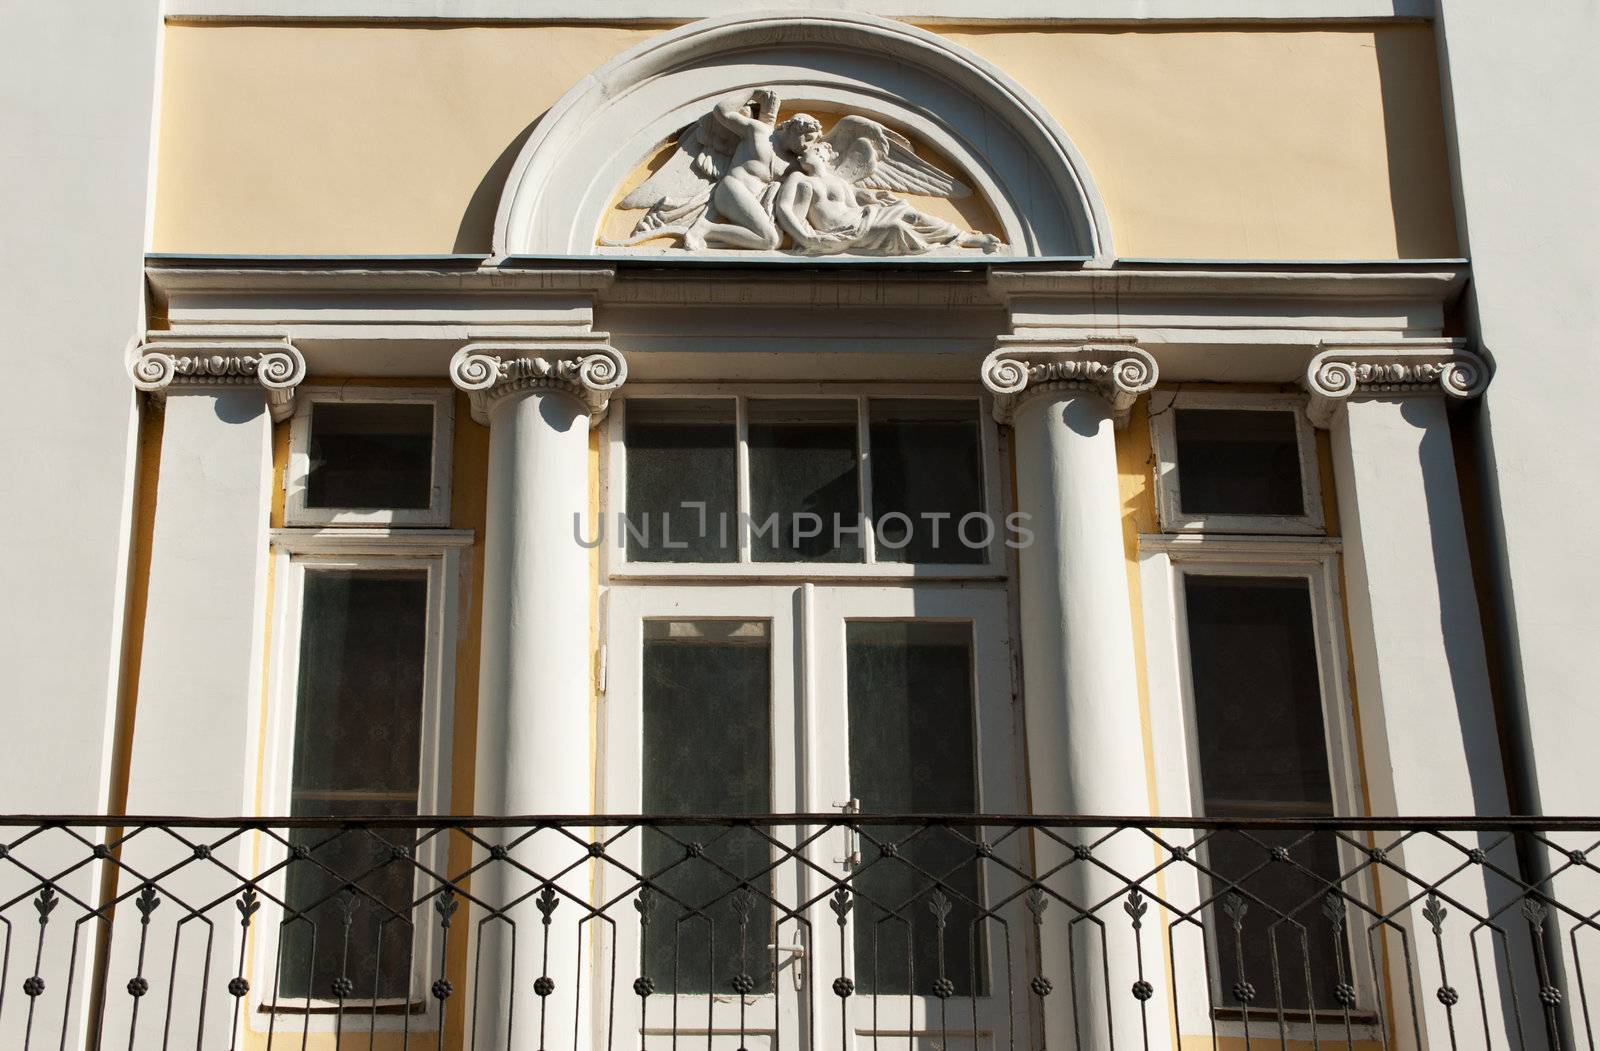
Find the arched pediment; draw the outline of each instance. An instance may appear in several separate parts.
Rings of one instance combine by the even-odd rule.
[[[620,221],[635,222],[641,208],[618,220],[619,206],[652,172],[670,164],[686,130],[702,124],[708,136],[729,132],[728,121],[710,117],[723,100],[751,99],[760,89],[771,89],[782,101],[776,113],[752,100],[745,116],[776,126],[800,111],[814,112],[836,146],[860,145],[863,134],[882,147],[873,156],[917,154],[909,163],[946,175],[968,192],[954,208],[921,208],[907,226],[907,210],[928,204],[929,186],[891,195],[908,203],[882,205],[876,225],[889,236],[863,237],[837,254],[906,255],[893,225],[926,232],[933,251],[978,253],[986,248],[1008,256],[1112,256],[1106,212],[1080,156],[1039,102],[989,64],[938,36],[904,24],[862,14],[752,15],[702,21],[660,35],[608,62],[569,91],[541,120],[522,149],[502,192],[493,247],[502,255],[682,254],[683,237],[654,238],[632,246],[607,245]],[[704,252],[750,254],[796,254],[795,239],[783,234],[781,250],[713,242]],[[939,222],[990,228],[1000,246],[957,240]],[[769,217],[789,153],[773,165],[766,202]],[[819,196],[796,186],[784,215],[799,216],[802,202]],[[869,181],[912,186],[889,170]],[[863,166],[840,163],[844,175],[860,175]],[[866,119],[841,129],[847,117]],[[713,204],[710,219],[723,219]]]

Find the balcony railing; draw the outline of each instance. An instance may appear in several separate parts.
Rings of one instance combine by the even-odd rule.
[[[0,1047],[13,1048],[435,1047],[440,1048],[944,1048],[1393,1047],[1595,1047],[1585,962],[1598,948],[1600,820],[1218,820],[836,815],[743,817],[149,819],[28,817],[0,819]]]

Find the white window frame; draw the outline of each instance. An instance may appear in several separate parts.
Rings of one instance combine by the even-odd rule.
[[[1364,812],[1340,593],[1340,540],[1336,538],[1146,534],[1140,536],[1139,561],[1153,753],[1163,758],[1154,771],[1161,813],[1204,816],[1204,810],[1183,581],[1189,575],[1302,579],[1308,583],[1320,679],[1334,816],[1358,816]],[[1347,921],[1352,981],[1358,996],[1352,1030],[1357,1039],[1381,1040],[1381,1028],[1376,1019],[1384,992],[1359,933],[1366,925],[1353,910]],[[1180,1033],[1245,1037],[1244,1022],[1213,1017],[1204,985],[1180,996]],[[1288,1023],[1290,1040],[1343,1039],[1343,1023],[1334,1019],[1335,1004],[1321,1007],[1328,1017]],[[1199,882],[1192,867],[1169,868],[1167,885],[1175,900],[1198,900]],[[1269,1008],[1251,1020],[1251,1036],[1264,1036],[1263,1024],[1277,1034],[1277,1018]],[[1349,848],[1341,848],[1341,868],[1354,870],[1361,859]],[[1362,889],[1370,903],[1377,900],[1373,880],[1364,877]],[[1205,982],[1206,976],[1190,968],[1189,981]],[[1204,951],[1214,953],[1214,941]]]
[[[445,388],[340,386],[306,386],[299,390],[290,424],[290,447],[284,480],[285,494],[284,521],[287,526],[317,527],[333,525],[377,526],[440,527],[449,525],[451,505],[451,472],[454,425],[454,389]],[[430,500],[428,508],[328,508],[307,506],[312,411],[317,404],[429,404],[433,410],[432,458],[430,468]]]
[[[418,815],[449,813],[450,796],[456,633],[459,610],[459,580],[474,534],[469,530],[282,529],[273,531],[274,596],[261,803],[263,814],[288,814],[290,807],[304,584],[307,569],[362,570],[420,570],[428,576],[418,798]],[[248,1029],[263,1034],[271,1023],[277,1031],[332,1032],[340,1024],[333,999],[273,997],[282,911],[268,899],[253,926],[250,1011],[244,1012]],[[425,993],[438,967],[439,932],[431,909],[417,909],[414,918],[414,970],[407,1004],[379,1000],[380,1013],[371,1015],[372,1000],[346,999],[342,1020],[343,1029],[432,1030],[440,1025],[439,1003]],[[415,857],[417,864],[439,873],[446,870],[447,837],[440,835]],[[259,837],[260,871],[280,865],[288,858],[284,845],[271,836]],[[269,893],[281,899],[286,886],[281,873],[268,884]]]
[[[831,580],[999,580],[1006,576],[1006,490],[1002,483],[1003,436],[993,420],[989,395],[975,392],[971,384],[922,384],[860,383],[840,384],[775,383],[762,384],[631,384],[611,402],[602,437],[601,504],[606,528],[600,563],[609,582],[692,580],[826,581]],[[868,405],[870,399],[970,400],[978,410],[984,510],[993,523],[993,535],[983,562],[967,564],[877,562],[875,537],[869,523],[862,532],[863,561],[859,563],[790,562],[756,562],[751,559],[748,529],[735,529],[740,560],[727,563],[632,562],[627,559],[617,527],[626,506],[626,413],[630,399],[733,399],[736,419],[737,512],[747,522],[749,503],[747,403],[753,399],[817,399],[851,401],[857,404],[857,448],[858,498],[864,517],[871,506],[871,476]],[[581,536],[592,542],[598,523],[587,522]],[[943,522],[941,528],[956,529],[956,522]]]
[[[1305,398],[1292,394],[1260,394],[1167,391],[1153,394],[1149,415],[1156,461],[1156,501],[1161,528],[1168,533],[1190,532],[1319,534],[1326,531],[1315,432],[1305,411]],[[1292,412],[1297,440],[1303,514],[1294,516],[1187,513],[1182,511],[1175,410],[1220,410]]]

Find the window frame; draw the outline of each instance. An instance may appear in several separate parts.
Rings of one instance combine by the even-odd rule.
[[[1154,770],[1160,812],[1205,816],[1183,579],[1191,575],[1305,580],[1308,586],[1321,687],[1322,712],[1334,816],[1358,817],[1365,812],[1354,709],[1347,659],[1340,580],[1341,540],[1327,537],[1221,536],[1142,534],[1139,539],[1140,584],[1152,742],[1156,754],[1169,758]],[[1351,972],[1358,999],[1352,1011],[1352,1032],[1360,1039],[1379,1039],[1383,987],[1358,932],[1363,928],[1358,911],[1348,909],[1346,926]],[[1210,992],[1202,987],[1180,997],[1180,1031],[1241,1038],[1246,1028],[1230,1008],[1210,1007]],[[1332,1004],[1320,1007],[1314,1019],[1286,1010],[1290,1040],[1343,1037],[1342,1018]],[[1192,868],[1173,868],[1167,877],[1177,900],[1200,900],[1199,876]],[[1347,844],[1340,845],[1339,856],[1342,871],[1354,871],[1363,859]],[[1368,872],[1359,885],[1368,902],[1376,902],[1376,883]],[[1263,1007],[1252,1027],[1269,1021],[1275,1033],[1278,1023],[1274,1009]],[[1214,975],[1216,943],[1208,934],[1205,952]]]
[[[292,527],[355,526],[444,527],[450,524],[455,392],[450,388],[416,387],[371,387],[342,385],[303,387],[298,391],[290,424],[289,451],[283,483],[285,492],[284,523]],[[430,466],[430,502],[427,508],[335,508],[307,507],[312,413],[317,404],[427,404],[433,408],[432,456]]]
[[[290,813],[305,574],[310,570],[422,570],[428,581],[418,788],[418,815],[447,814],[450,808],[454,714],[455,657],[461,575],[470,556],[473,533],[468,530],[397,530],[372,528],[328,530],[284,529],[272,530],[273,607],[261,771],[260,813]],[[249,1030],[264,1033],[274,1015],[294,1015],[294,1029],[332,1033],[341,1022],[335,999],[273,997],[282,911],[275,903],[287,890],[284,872],[272,876],[259,918],[252,926],[249,972],[252,990],[259,990],[251,1009],[243,1013]],[[438,1027],[441,1018],[438,1003],[426,993],[430,971],[436,970],[440,933],[420,908],[425,921],[417,923],[409,997],[403,1000],[373,999],[346,998],[341,1025],[382,1031]],[[287,846],[276,837],[259,835],[260,870],[268,871],[288,861]],[[444,872],[448,837],[435,836],[415,858],[416,865]]]
[[[1160,528],[1167,533],[1207,532],[1244,534],[1271,533],[1314,535],[1326,532],[1319,462],[1315,433],[1305,409],[1306,398],[1293,394],[1258,394],[1219,392],[1170,391],[1153,394],[1149,413],[1155,459],[1155,492]],[[1299,515],[1249,515],[1212,512],[1188,513],[1182,511],[1175,412],[1179,410],[1224,410],[1292,413],[1295,423],[1303,513]]]
[[[1011,510],[1002,472],[1004,436],[992,417],[990,397],[967,385],[868,383],[828,384],[786,382],[766,384],[631,384],[614,398],[603,428],[600,508],[607,528],[600,558],[605,579],[618,582],[688,580],[760,580],[764,581],[1004,579],[1007,571],[1006,518]],[[735,528],[739,561],[712,563],[629,561],[616,533],[620,515],[626,511],[626,413],[630,399],[735,399],[737,512],[748,515],[750,501],[747,404],[752,399],[818,399],[856,402],[858,498],[864,517],[871,506],[870,399],[971,401],[977,409],[983,475],[980,490],[995,529],[984,560],[973,564],[877,562],[875,541],[870,526],[862,532],[863,561],[855,563],[821,562],[758,562],[751,560],[748,529]],[[597,523],[588,522],[580,533],[586,542],[593,542]],[[955,529],[954,521],[940,526]]]

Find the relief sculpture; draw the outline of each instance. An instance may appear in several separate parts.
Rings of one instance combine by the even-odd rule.
[[[627,246],[662,237],[673,237],[682,249],[786,250],[805,255],[918,255],[940,248],[996,251],[1002,242],[992,235],[969,230],[919,210],[895,193],[951,198],[969,196],[968,186],[918,156],[907,138],[869,118],[853,115],[840,118],[825,136],[818,119],[802,112],[778,122],[779,97],[772,88],[722,99],[712,110],[681,131],[669,160],[619,203],[623,209],[648,209],[627,239],[601,241],[610,246]]]

